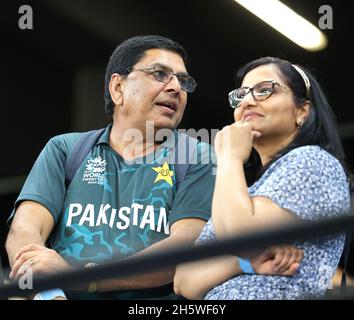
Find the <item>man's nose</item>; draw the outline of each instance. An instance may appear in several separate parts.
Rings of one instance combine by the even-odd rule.
[[[181,89],[181,85],[176,75],[172,75],[169,81],[166,83],[165,88],[168,91],[173,91],[180,92],[182,88]]]

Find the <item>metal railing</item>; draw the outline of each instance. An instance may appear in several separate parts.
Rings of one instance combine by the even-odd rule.
[[[64,288],[71,288],[75,285],[100,280],[121,277],[125,277],[159,270],[185,262],[202,259],[225,254],[233,254],[237,255],[243,252],[259,249],[263,249],[271,245],[283,243],[290,243],[294,241],[305,241],[345,232],[352,232],[354,228],[354,216],[352,208],[350,214],[336,218],[326,219],[319,221],[301,221],[284,226],[270,229],[222,240],[218,240],[205,244],[193,247],[187,246],[179,247],[172,250],[158,252],[143,256],[131,257],[99,266],[95,268],[83,269],[78,269],[68,272],[54,274],[33,278],[33,289],[28,289],[24,290],[20,288],[17,282],[7,284],[0,288],[0,298],[6,298],[12,296],[24,296],[57,287]]]

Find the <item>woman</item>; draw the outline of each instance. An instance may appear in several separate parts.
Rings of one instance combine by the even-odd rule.
[[[333,113],[318,83],[308,70],[277,58],[267,57],[251,61],[239,71],[238,76],[242,83],[241,87],[229,93],[229,100],[234,112],[235,123],[226,127],[217,134],[215,141],[215,148],[218,164],[212,209],[212,217],[203,230],[196,243],[202,243],[218,238],[233,236],[299,220],[314,220],[346,214],[350,207],[348,176],[344,163],[344,154],[335,125]],[[322,238],[318,241],[298,242],[291,244],[304,250],[304,257],[293,276],[255,275],[249,265],[244,266],[245,261],[229,256],[180,265],[177,269],[175,279],[175,292],[189,298],[220,299],[297,299],[324,294],[334,274],[343,249],[344,236]],[[249,274],[241,273],[245,269]]]

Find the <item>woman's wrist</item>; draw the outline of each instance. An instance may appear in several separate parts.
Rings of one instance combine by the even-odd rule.
[[[233,173],[238,170],[242,170],[243,173],[243,163],[241,159],[233,158],[229,157],[227,158],[222,158],[217,160],[217,174],[222,174],[220,175]]]
[[[243,273],[248,274],[255,274],[255,272],[251,264],[250,260],[241,258],[242,257],[238,257],[238,260],[239,266]]]

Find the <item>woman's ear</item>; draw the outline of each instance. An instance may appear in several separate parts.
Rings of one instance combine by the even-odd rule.
[[[111,97],[112,100],[115,106],[119,106],[118,107],[123,105],[123,100],[124,100],[122,88],[123,78],[124,77],[116,73],[115,73],[113,74],[112,74],[109,85],[109,90]]]
[[[300,123],[304,123],[308,117],[310,112],[310,101],[307,100],[300,108],[298,108],[297,114],[296,119],[297,117],[297,122],[300,121]]]

